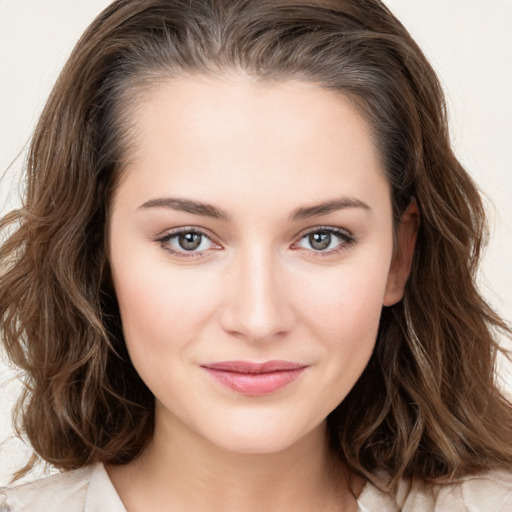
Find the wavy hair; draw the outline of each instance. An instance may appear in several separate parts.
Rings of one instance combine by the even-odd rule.
[[[36,128],[26,166],[26,191],[22,207],[0,220],[4,241],[0,249],[0,334],[9,358],[22,370],[25,385],[15,420],[19,434],[28,437],[37,457],[65,471],[96,462],[125,464],[138,456],[153,436],[154,398],[132,367],[125,346],[105,248],[105,228],[110,199],[130,153],[130,126],[135,96],[158,81],[174,77],[236,73],[266,82],[300,79],[349,97],[371,127],[392,191],[395,223],[414,197],[419,207],[421,220],[412,270],[402,302],[383,310],[376,347],[369,363],[349,395],[327,418],[332,449],[356,472],[374,481],[379,470],[385,470],[395,484],[401,477],[441,481],[487,469],[508,466],[512,463],[512,406],[495,384],[497,333],[511,331],[482,298],[475,284],[475,274],[486,235],[484,208],[477,189],[451,150],[442,89],[432,68],[405,28],[379,0],[117,0],[101,13],[81,37],[57,81]]]

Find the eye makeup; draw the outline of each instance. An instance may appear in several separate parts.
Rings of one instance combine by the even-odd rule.
[[[175,229],[168,232],[164,235],[155,239],[165,251],[179,258],[205,258],[211,250],[222,250],[222,247],[214,241],[210,235],[198,227],[189,226]],[[330,226],[317,226],[299,235],[299,240],[291,246],[292,250],[306,251],[313,254],[316,257],[327,257],[339,254],[346,250],[356,242],[356,237],[348,231],[341,228]],[[303,241],[310,245],[310,248],[299,245]],[[338,243],[331,247],[337,239]],[[320,246],[315,249],[314,244]],[[204,245],[208,246],[200,249]]]
[[[339,240],[339,244],[329,250],[317,249],[313,248],[309,251],[314,253],[315,256],[323,257],[327,257],[339,254],[345,251],[356,242],[356,237],[348,231],[341,228],[329,226],[318,226],[312,229],[311,229],[306,232],[301,234],[299,242],[305,239],[310,243],[315,243],[319,242],[320,246],[325,245],[325,240],[329,241],[328,248],[331,244],[333,237]],[[316,235],[319,235],[328,237],[320,240],[311,239]]]
[[[207,251],[214,250],[220,250],[223,248],[214,242],[209,234],[197,227],[182,227],[168,232],[164,235],[155,239],[165,251],[179,258],[203,258],[207,256]],[[189,245],[192,245],[190,238],[186,239],[187,235],[194,235],[200,238],[201,242],[199,246],[203,245],[203,240],[208,240],[214,247],[198,251],[196,249],[187,249],[182,246],[180,251],[179,247],[183,241]]]

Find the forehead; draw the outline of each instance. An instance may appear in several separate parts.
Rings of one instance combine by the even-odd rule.
[[[154,195],[159,187],[174,189],[167,192],[184,192],[192,186],[211,203],[227,185],[238,195],[253,198],[274,194],[276,190],[287,191],[287,198],[299,200],[300,195],[322,200],[333,188],[340,194],[346,193],[367,195],[375,188],[387,187],[380,158],[372,139],[371,130],[348,97],[328,91],[315,84],[301,81],[259,82],[241,77],[200,77],[169,79],[148,87],[138,94],[131,108],[132,153],[124,175],[140,190]]]
[[[331,142],[338,143],[347,135],[371,137],[372,133],[370,127],[359,113],[355,102],[351,101],[347,95],[323,88],[318,84],[299,80],[275,81],[264,81],[236,75],[214,76],[197,75],[192,77],[162,80],[140,90],[128,110],[132,112],[131,121],[138,128],[149,128],[148,123],[161,122],[166,115],[173,114],[166,124],[166,135],[180,141],[193,131],[194,137],[187,143],[197,139],[198,144],[205,143],[204,136],[210,141],[228,136],[233,140],[235,130],[239,140],[249,135],[254,142],[264,141],[267,146],[308,139],[317,144],[321,136],[327,145]],[[338,130],[343,123],[343,134]]]

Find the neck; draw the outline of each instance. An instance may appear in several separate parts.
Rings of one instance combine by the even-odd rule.
[[[137,512],[150,509],[154,510],[227,512],[280,511],[351,511],[357,508],[354,498],[347,485],[348,473],[342,462],[336,459],[329,450],[325,422],[295,444],[277,453],[240,453],[227,450],[213,444],[189,430],[179,428],[175,425],[163,425],[158,423],[152,441],[142,456],[127,465],[107,468],[112,480],[129,512]]]

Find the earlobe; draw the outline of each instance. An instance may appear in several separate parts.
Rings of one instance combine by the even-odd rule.
[[[396,238],[396,245],[391,263],[383,301],[383,306],[391,306],[400,301],[403,297],[407,281],[410,274],[417,234],[420,220],[418,207],[416,202],[413,198],[404,213],[397,229]]]

